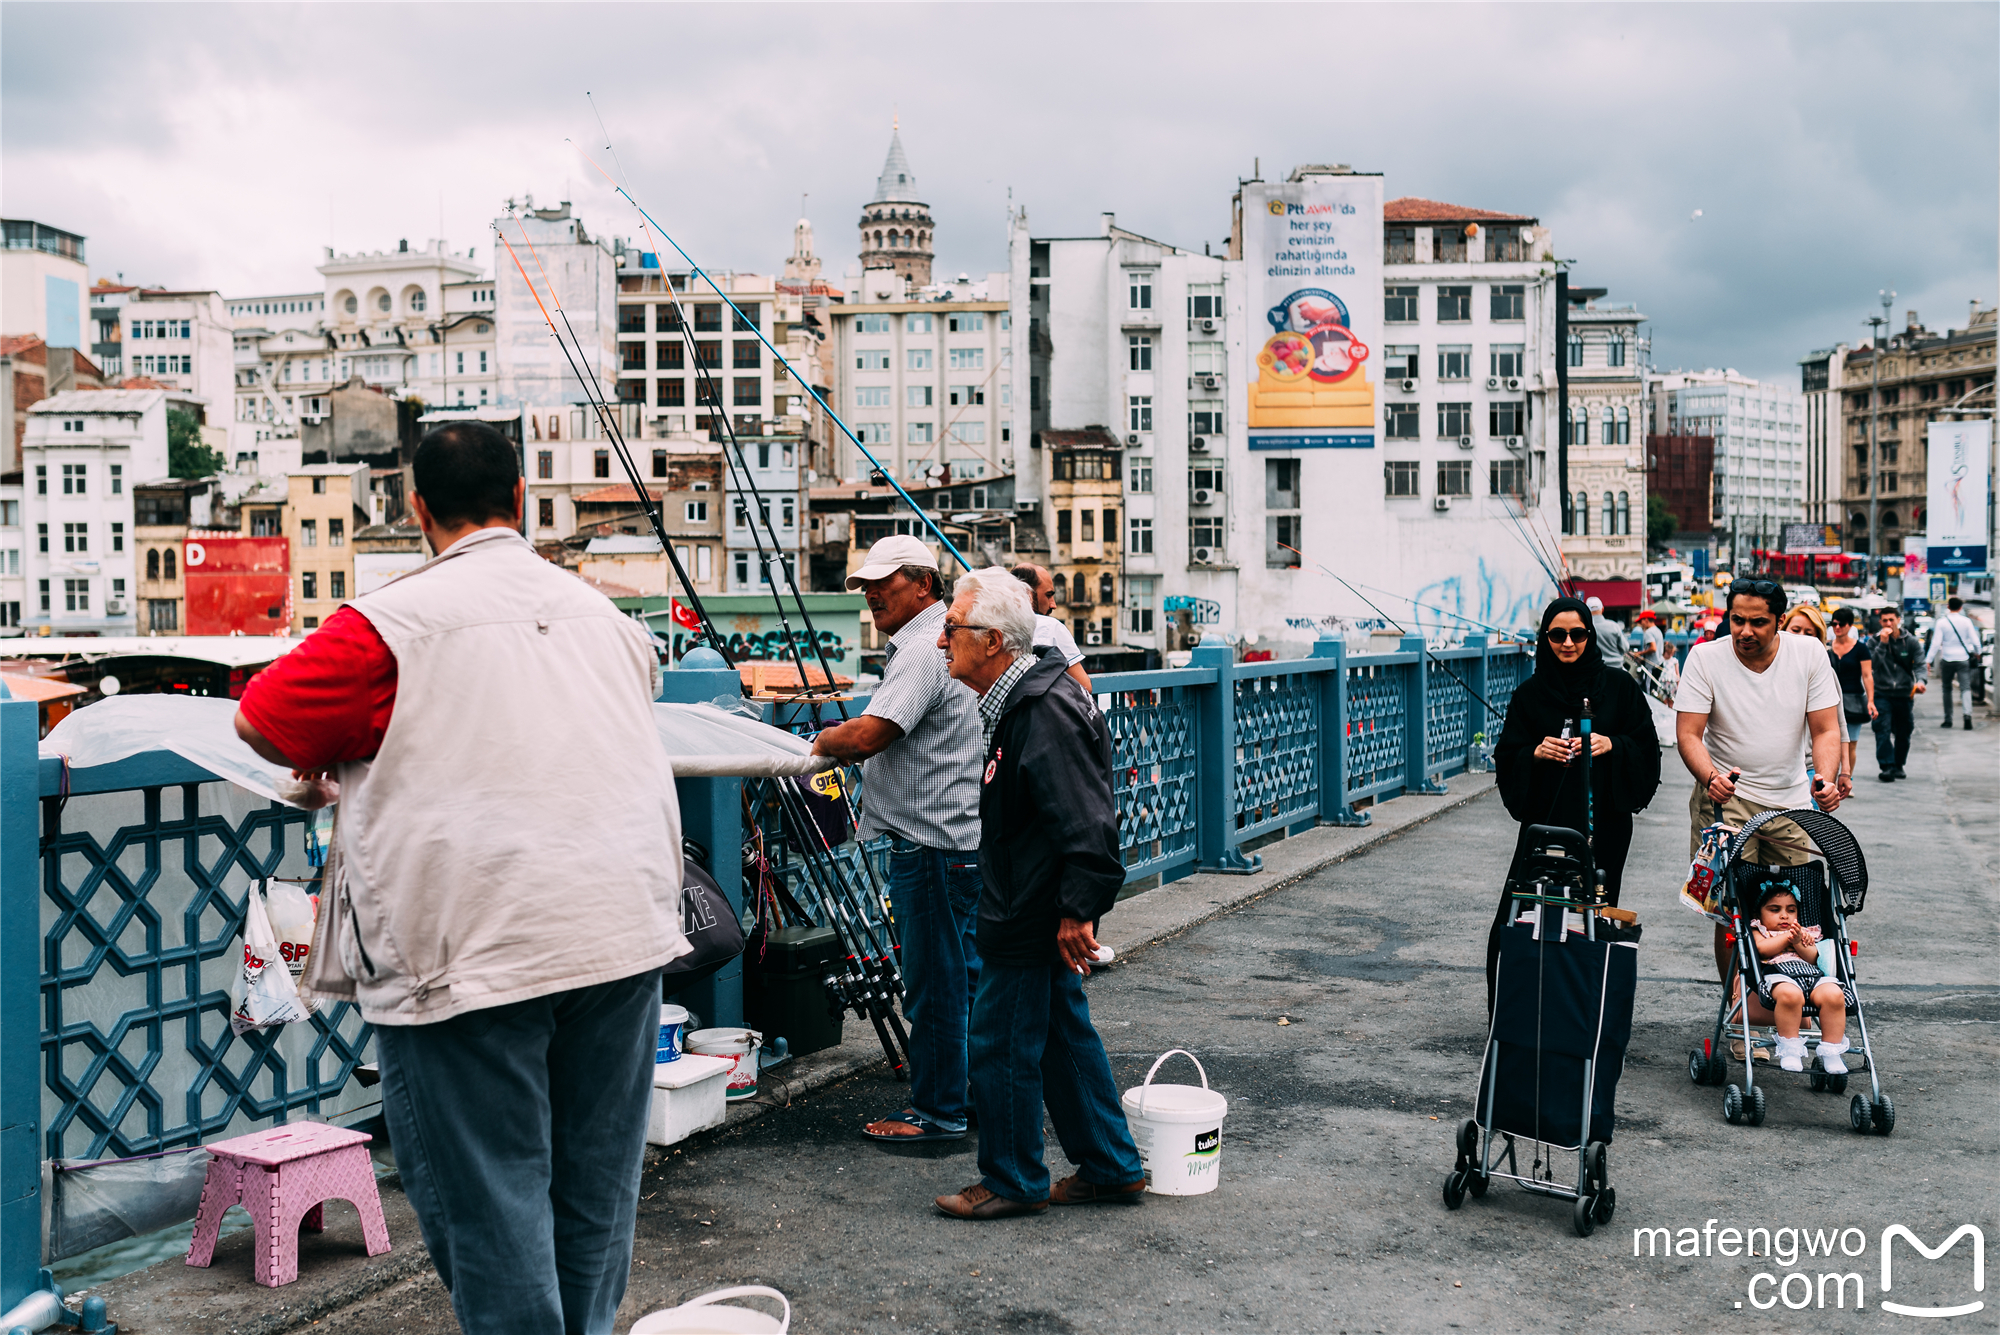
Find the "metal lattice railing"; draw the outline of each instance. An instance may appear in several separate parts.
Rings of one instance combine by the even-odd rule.
[[[1197,727],[1188,687],[1154,687],[1112,693],[1105,717],[1112,744],[1113,793],[1119,816],[1121,854],[1130,881],[1170,866],[1193,860],[1196,844]]]
[[[1353,801],[1403,784],[1407,770],[1405,751],[1405,683],[1410,664],[1397,662],[1370,664],[1363,661],[1347,668],[1348,711],[1345,744],[1346,797]]]
[[[1238,677],[1234,682],[1237,747],[1232,773],[1232,807],[1239,836],[1249,837],[1317,812],[1319,806],[1320,686],[1311,674],[1301,672],[1280,676]]]

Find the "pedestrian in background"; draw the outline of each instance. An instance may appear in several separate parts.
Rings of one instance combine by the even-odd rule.
[[[936,643],[946,612],[943,580],[934,553],[913,535],[891,535],[874,544],[846,587],[863,591],[875,628],[889,637],[884,673],[862,716],[821,731],[813,751],[848,763],[864,762],[860,838],[890,837],[889,891],[901,941],[906,1016],[909,1022],[910,1107],[868,1123],[862,1133],[874,1140],[908,1142],[963,1139],[967,1128],[967,1019],[980,968],[974,929],[979,884],[978,723],[976,696],[950,677]]]
[[[1056,604],[1053,577],[1049,569],[1030,563],[1014,566],[1010,573],[1028,588],[1035,614],[1034,648],[1053,647],[1061,653],[1069,675],[1079,683],[1087,693],[1091,690],[1091,679],[1081,665],[1084,657],[1074,638],[1061,621],[1053,617],[1052,610]]]
[[[1977,626],[1962,613],[1963,601],[1953,595],[1947,602],[1947,612],[1933,626],[1931,647],[1925,663],[1938,670],[1941,685],[1942,727],[1948,729],[1952,726],[1952,709],[1955,693],[1961,704],[1964,730],[1973,730],[1972,709],[1972,683],[1976,673],[1980,636]]]
[[[1112,907],[1123,883],[1108,731],[1090,696],[1071,681],[1054,649],[1032,652],[1033,615],[1026,589],[995,568],[963,577],[940,636],[954,676],[979,695],[984,744],[981,803],[979,945],[983,966],[971,1029],[973,1093],[979,1116],[979,1181],[935,1203],[953,1217],[987,1220],[1041,1212],[1048,1204],[1141,1203],[1145,1180],[1101,1038],[1093,1027],[1082,985],[1098,948],[1091,923]],[[1052,1185],[1043,1157],[1044,1107],[1065,1155],[1079,1172]]]
[[[1586,601],[1595,635],[1595,647],[1605,665],[1617,668],[1623,668],[1625,654],[1624,645],[1625,631],[1623,626],[1605,614],[1605,605],[1599,597],[1592,595]]]
[[[1871,644],[1856,631],[1856,615],[1850,607],[1836,608],[1831,618],[1831,638],[1828,653],[1841,693],[1845,742],[1844,773],[1851,778],[1856,771],[1860,729],[1875,717],[1873,672],[1869,656]]]
[[[1696,783],[1690,799],[1690,858],[1698,850],[1703,830],[1719,821],[1738,829],[1762,811],[1799,809],[1810,802],[1831,813],[1851,789],[1836,779],[1824,779],[1816,790],[1806,779],[1807,742],[1813,767],[1821,777],[1840,774],[1839,690],[1823,649],[1804,637],[1778,633],[1785,610],[1784,588],[1772,579],[1742,578],[1729,584],[1725,608],[1729,638],[1695,646],[1689,653],[1675,701],[1678,751]],[[1762,865],[1797,866],[1809,860],[1809,842],[1794,821],[1775,820],[1761,827],[1746,855]],[[1730,952],[1725,928],[1717,923],[1713,948],[1719,976],[1726,977]]]
[[[680,923],[681,844],[675,786],[653,722],[659,663],[644,633],[602,594],[538,556],[516,530],[524,494],[513,443],[481,422],[450,422],[425,436],[413,456],[414,511],[435,558],[346,606],[245,688],[235,729],[260,756],[302,771],[336,768],[342,795],[307,985],[316,996],[352,998],[373,1030],[390,1142],[432,1262],[467,1335],[610,1332],[627,1284],[650,1105],[663,964],[690,951]]]
[[[1914,637],[1903,631],[1901,613],[1887,608],[1880,613],[1880,632],[1875,638],[1870,654],[1877,711],[1872,721],[1875,738],[1879,782],[1889,782],[1906,777],[1905,767],[1914,726],[1914,696],[1925,693],[1927,676],[1922,648]]]

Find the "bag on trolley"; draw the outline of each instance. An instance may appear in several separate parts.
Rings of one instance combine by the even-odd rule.
[[[1615,1121],[1615,1095],[1631,1033],[1638,951],[1632,943],[1587,939],[1582,932],[1553,929],[1558,906],[1544,905],[1543,919],[1549,929],[1538,934],[1534,926],[1512,926],[1502,932],[1489,1065],[1481,1085],[1478,1120],[1496,1132],[1565,1147],[1612,1140]],[[1585,1066],[1593,1070],[1589,1127],[1583,1128]]]

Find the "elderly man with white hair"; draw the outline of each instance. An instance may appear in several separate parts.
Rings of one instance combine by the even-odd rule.
[[[980,809],[978,951],[982,965],[968,1039],[973,1103],[978,1116],[980,1181],[935,1202],[947,1215],[986,1221],[1040,1212],[1050,1204],[1141,1203],[1145,1180],[1101,1039],[1093,1027],[1081,982],[1097,952],[1092,923],[1113,906],[1123,879],[1111,782],[1111,746],[1103,718],[1055,649],[1034,650],[1034,611],[1026,587],[997,566],[961,577],[939,637],[952,676],[978,694],[984,745]],[[1064,1153],[1079,1172],[1051,1186],[1041,1137],[1045,1104]]]

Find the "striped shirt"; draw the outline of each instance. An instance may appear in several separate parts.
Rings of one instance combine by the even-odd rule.
[[[982,730],[982,756],[991,752],[993,737],[1015,685],[1038,660],[1035,655],[1015,655],[1011,664],[980,699],[978,706]]]
[[[865,763],[863,772],[861,838],[890,834],[925,847],[956,851],[975,850],[980,843],[978,722],[975,716],[979,697],[949,675],[942,650],[936,646],[948,610],[942,601],[929,605],[889,639],[883,678],[864,711],[900,726],[904,735]]]

